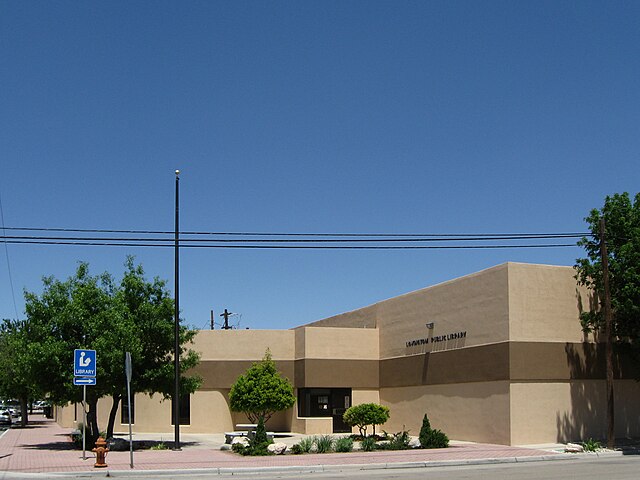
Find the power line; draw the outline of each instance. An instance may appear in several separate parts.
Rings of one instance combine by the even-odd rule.
[[[4,242],[4,246],[7,265],[8,276],[12,298],[16,321],[19,318],[17,308],[11,270],[10,263],[9,253],[6,239]],[[2,226],[3,233],[3,237],[6,235],[5,231],[3,207],[2,203],[1,194],[0,196],[0,219]]]
[[[185,244],[180,248],[242,249],[299,249],[352,250],[378,250],[441,249],[502,249],[537,248],[578,247],[574,242],[569,244],[542,244],[506,245],[502,244],[496,245],[369,245],[365,246],[341,245],[254,245],[244,244],[240,245],[228,244]],[[4,240],[10,244],[56,245],[93,246],[147,247],[174,247],[174,244],[148,243],[111,242],[105,241],[77,241],[71,240],[67,241],[53,240]]]
[[[515,235],[509,236],[503,235],[476,237],[453,238],[443,237],[431,237],[389,238],[385,239],[374,238],[308,239],[231,239],[223,238],[204,239],[182,238],[181,242],[201,242],[240,243],[353,243],[376,242],[390,243],[395,242],[431,242],[472,241],[517,240],[548,239],[575,238],[583,237],[571,234],[542,234],[536,235],[528,234],[526,235]],[[63,240],[86,241],[105,241],[168,242],[169,238],[146,238],[124,237],[83,237],[31,236],[11,236],[3,235],[4,240]]]
[[[551,233],[545,232],[523,233],[343,233],[311,233],[289,232],[227,232],[205,231],[180,231],[182,235],[197,235],[244,236],[250,236],[267,237],[271,236],[294,237],[298,236],[311,237],[431,237],[463,238],[468,237],[494,237],[511,236],[534,237],[540,236],[547,237],[574,237],[593,236],[592,232],[571,232]],[[146,230],[100,229],[62,228],[56,227],[49,228],[41,227],[5,227],[5,230],[18,231],[72,232],[77,233],[103,233],[126,234],[147,234],[173,235],[175,231]]]

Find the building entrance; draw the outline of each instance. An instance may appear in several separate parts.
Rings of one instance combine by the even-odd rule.
[[[298,415],[301,417],[332,417],[333,421],[333,433],[346,433],[351,432],[351,428],[343,422],[343,414],[351,405],[351,388],[303,388],[298,390]]]

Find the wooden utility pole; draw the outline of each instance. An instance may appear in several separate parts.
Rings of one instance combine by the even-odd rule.
[[[612,322],[611,299],[609,285],[609,279],[608,258],[605,231],[605,220],[603,216],[600,219],[600,246],[602,266],[604,297],[604,305],[606,352],[606,387],[607,409],[607,420],[608,424],[607,433],[607,448],[614,449],[615,432],[614,427],[614,397],[613,374],[612,332]]]

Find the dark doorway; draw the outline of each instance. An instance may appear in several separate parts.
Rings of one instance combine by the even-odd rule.
[[[351,432],[351,428],[345,424],[342,417],[347,408],[351,406],[351,388],[303,388],[298,390],[298,416],[303,417],[333,417],[333,433],[346,433]]]
[[[351,389],[332,389],[331,394],[331,399],[333,423],[333,433],[346,433],[351,432],[351,428],[344,422],[343,417],[344,412],[351,406]]]

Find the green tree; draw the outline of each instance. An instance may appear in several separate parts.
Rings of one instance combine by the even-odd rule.
[[[275,363],[272,359],[271,352],[267,349],[262,361],[254,363],[244,374],[239,376],[231,388],[229,396],[230,409],[235,412],[243,412],[252,423],[266,422],[275,412],[286,410],[294,405],[295,399],[292,386],[289,380],[278,373]]]
[[[107,429],[107,438],[113,436],[113,429],[119,403],[126,398],[126,381],[123,367],[125,351],[129,351],[132,357],[133,371],[131,386],[132,392],[146,393],[152,395],[159,392],[165,400],[174,395],[174,371],[173,360],[174,338],[174,302],[166,288],[166,282],[156,277],[151,282],[146,279],[141,265],[135,265],[132,257],[128,257],[125,265],[126,269],[121,282],[114,296],[116,315],[130,328],[129,334],[128,350],[111,351],[113,357],[110,364],[114,367],[109,375],[114,379],[112,402]],[[181,346],[180,361],[181,378],[180,382],[181,394],[193,393],[201,384],[201,378],[196,375],[184,375],[199,363],[199,355],[194,351],[183,346],[191,343],[197,331],[181,326],[179,342]],[[108,342],[117,341],[107,337]]]
[[[586,332],[599,330],[604,326],[603,309],[600,304],[604,298],[603,277],[599,237],[600,231],[599,220],[604,216],[609,269],[609,278],[612,312],[612,335],[618,344],[629,349],[636,357],[640,359],[640,192],[632,199],[627,192],[606,197],[602,210],[593,209],[585,219],[592,236],[584,237],[578,243],[586,249],[587,257],[576,259],[577,281],[592,290],[596,308],[583,312],[581,318],[583,328]]]
[[[437,429],[432,429],[427,414],[424,414],[423,421],[419,435],[419,440],[421,448],[429,449],[432,448],[446,448],[449,444],[448,436],[443,432]]]
[[[28,406],[29,402],[42,397],[41,393],[38,389],[35,381],[34,368],[37,363],[38,352],[34,345],[30,342],[28,332],[24,321],[18,320],[4,320],[0,326],[0,397],[7,398],[15,398],[19,400],[21,411],[21,426],[26,426],[28,422]]]
[[[172,359],[174,331],[172,316],[173,303],[161,280],[147,282],[144,278],[142,267],[134,265],[132,258],[127,258],[127,269],[120,285],[116,284],[108,273],[91,277],[87,263],[80,263],[74,276],[63,282],[50,277],[44,278],[43,294],[25,293],[27,319],[26,324],[39,355],[36,383],[41,391],[46,392],[51,400],[58,405],[81,401],[82,389],[73,385],[72,358],[74,348],[96,349],[97,353],[97,384],[87,388],[87,434],[91,443],[98,437],[97,405],[98,399],[107,396],[112,397],[116,408],[126,389],[124,367],[125,352],[131,351],[134,365],[133,391],[152,393],[158,392],[168,397],[173,377]],[[198,360],[197,354],[183,348],[181,356],[182,371],[192,368]],[[183,391],[194,391],[200,379],[190,378],[181,383]],[[180,344],[188,343],[194,335],[181,326]],[[113,408],[109,418],[108,434],[112,434],[115,415]]]
[[[373,425],[373,435],[375,435],[375,426],[384,424],[390,418],[389,408],[385,406],[374,403],[366,403],[352,406],[343,414],[344,421],[350,426],[354,426],[358,427],[361,436],[365,438],[368,425]]]

